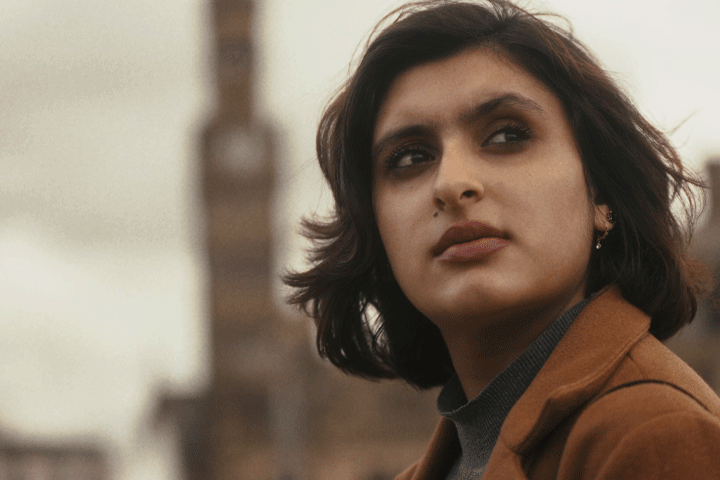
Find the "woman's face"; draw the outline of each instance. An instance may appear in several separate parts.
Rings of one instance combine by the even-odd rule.
[[[605,230],[607,205],[594,206],[586,185],[582,163],[560,100],[541,83],[518,66],[483,48],[472,48],[443,60],[415,66],[395,79],[379,110],[373,137],[373,204],[381,238],[394,274],[404,293],[417,309],[441,327],[468,319],[490,323],[519,314],[553,312],[555,316],[583,298],[595,228]]]

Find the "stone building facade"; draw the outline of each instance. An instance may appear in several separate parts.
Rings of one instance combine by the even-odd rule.
[[[700,374],[716,391],[720,393],[720,157],[710,159],[706,162],[705,175],[709,189],[709,193],[705,219],[693,237],[692,249],[696,258],[706,264],[713,274],[716,284],[709,298],[703,300],[699,303],[697,316],[691,325],[685,328],[678,334],[665,343],[672,349]]]
[[[106,480],[110,478],[107,452],[98,445],[94,444],[58,442],[53,443],[46,440],[23,440],[1,435],[0,440],[0,479],[5,480]]]

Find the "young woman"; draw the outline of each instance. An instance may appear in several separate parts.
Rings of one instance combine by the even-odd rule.
[[[670,204],[681,201],[691,225],[696,216],[692,187],[700,184],[684,167],[667,138],[640,115],[589,53],[570,34],[504,0],[479,3],[439,1],[408,4],[371,39],[354,74],[327,109],[318,130],[317,147],[321,168],[334,193],[335,211],[330,221],[312,220],[304,224],[315,245],[310,270],[287,275],[286,282],[296,289],[291,301],[304,308],[316,322],[318,352],[346,372],[373,378],[399,378],[422,389],[444,384],[437,403],[442,417],[424,457],[397,478],[404,479],[656,479],[720,479],[720,400],[693,371],[659,343],[691,321],[706,281],[703,270],[687,256],[687,235]]]

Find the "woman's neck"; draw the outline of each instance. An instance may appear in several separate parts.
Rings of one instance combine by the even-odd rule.
[[[517,313],[499,318],[493,322],[482,321],[446,322],[441,329],[453,363],[454,368],[468,400],[472,400],[484,389],[486,385],[525,351],[532,343],[550,324],[583,298],[573,298],[549,308],[526,309],[521,313]]]

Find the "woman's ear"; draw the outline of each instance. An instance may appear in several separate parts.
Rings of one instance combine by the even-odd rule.
[[[601,231],[608,231],[612,229],[614,225],[612,211],[607,204],[596,204],[595,209],[594,226],[596,230]]]

